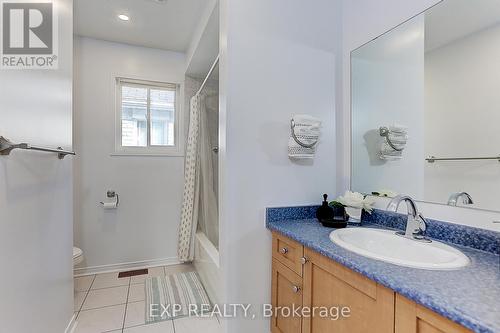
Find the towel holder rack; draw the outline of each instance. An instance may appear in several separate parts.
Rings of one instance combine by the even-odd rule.
[[[433,163],[437,161],[463,161],[484,160],[496,160],[500,163],[500,155],[496,156],[484,157],[449,157],[439,158],[434,156],[430,156],[425,159],[428,163]]]
[[[386,127],[380,127],[379,130],[380,136],[385,137],[386,140],[390,147],[396,151],[398,151],[399,152],[404,150],[404,146],[403,148],[399,148],[391,141],[390,136],[390,130]]]
[[[10,155],[10,152],[15,149],[32,150],[57,153],[59,159],[63,159],[67,155],[75,155],[77,154],[73,151],[64,150],[60,147],[56,148],[57,149],[30,145],[31,144],[25,143],[14,144],[9,140],[2,136],[0,136],[0,155]]]

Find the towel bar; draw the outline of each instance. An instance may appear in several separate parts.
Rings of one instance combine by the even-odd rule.
[[[462,161],[483,160],[496,160],[500,163],[500,155],[496,156],[486,157],[456,157],[442,158],[438,158],[434,156],[430,156],[425,159],[428,163],[433,163],[437,161]]]
[[[15,149],[32,150],[57,153],[59,159],[63,159],[67,155],[76,155],[76,153],[72,151],[63,150],[60,146],[56,149],[44,147],[34,146],[27,143],[23,143],[15,144],[10,141],[2,136],[0,136],[0,155],[10,155],[10,152]]]

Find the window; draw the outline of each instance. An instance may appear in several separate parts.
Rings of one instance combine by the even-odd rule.
[[[177,108],[178,90],[178,85],[172,84],[151,82],[118,78],[117,83],[117,140],[116,144],[118,153],[157,154],[164,154],[179,153],[179,116]]]

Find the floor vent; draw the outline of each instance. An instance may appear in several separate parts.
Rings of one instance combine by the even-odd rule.
[[[118,276],[120,278],[130,277],[134,276],[143,275],[147,275],[148,273],[148,269],[138,269],[140,270],[135,270],[120,272]]]

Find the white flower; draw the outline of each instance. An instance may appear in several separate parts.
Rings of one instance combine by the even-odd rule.
[[[344,195],[345,196],[341,196],[336,200],[345,206],[356,208],[360,208],[366,210],[367,212],[371,212],[373,208],[374,200],[370,198],[365,198],[363,194],[356,192],[346,191]]]
[[[389,189],[383,189],[377,192],[380,194],[378,195],[387,197],[392,198],[398,195],[398,193]]]

